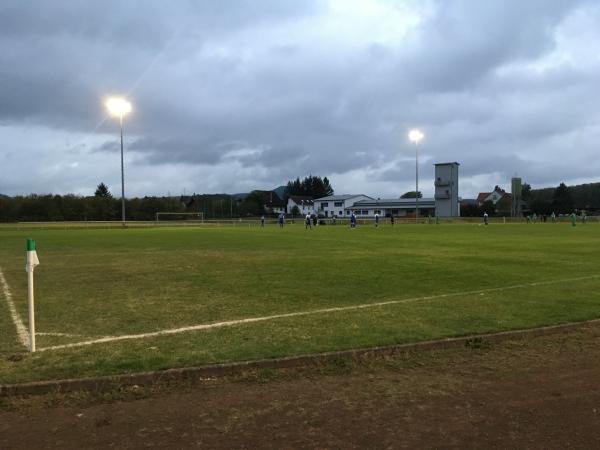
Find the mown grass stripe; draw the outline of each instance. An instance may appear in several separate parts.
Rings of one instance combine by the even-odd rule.
[[[187,332],[218,328],[285,318],[347,311],[379,307],[421,301],[441,299],[449,297],[473,295],[547,285],[569,282],[581,281],[600,277],[600,274],[587,276],[540,281],[508,286],[450,293],[371,303],[340,307],[335,307],[312,310],[233,320],[204,324],[195,325],[146,333],[115,336],[107,336],[92,340],[39,348],[38,351],[58,350],[126,340],[139,339],[183,333]]]

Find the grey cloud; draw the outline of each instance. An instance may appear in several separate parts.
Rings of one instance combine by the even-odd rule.
[[[196,36],[225,32],[249,26],[255,26],[275,20],[294,18],[315,12],[318,6],[314,1],[277,0],[260,2],[246,0],[222,0],[218,2],[198,2],[191,0],[182,0],[173,5],[167,5],[162,0],[132,0],[128,1],[110,0],[99,2],[82,2],[71,0],[58,0],[25,4],[18,0],[4,0],[0,6],[0,36],[22,39],[24,35],[35,38],[46,39],[50,37],[68,37],[85,40],[101,40],[120,45],[160,46],[163,39],[181,30]]]
[[[104,136],[90,154],[115,151],[115,142],[103,138],[117,133],[117,124],[103,113],[102,99],[109,93],[127,93],[134,104],[133,114],[125,120],[126,148],[150,168],[179,163],[192,166],[228,166],[256,173],[257,179],[278,184],[289,178],[310,173],[342,174],[357,170],[369,171],[376,181],[410,181],[414,174],[408,165],[390,163],[412,154],[405,132],[414,125],[425,128],[424,152],[433,160],[458,160],[465,177],[494,172],[508,177],[525,166],[532,179],[551,181],[553,172],[576,178],[576,166],[543,161],[544,151],[550,151],[555,159],[576,130],[598,128],[599,114],[595,105],[599,69],[564,63],[547,70],[531,71],[526,65],[557,49],[556,28],[580,7],[600,16],[591,3],[579,1],[477,2],[463,0],[431,2],[433,13],[401,41],[379,42],[366,36],[359,44],[323,37],[317,49],[313,41],[306,39],[330,12],[325,2],[255,2],[238,0],[222,2],[108,2],[90,4],[62,1],[27,6],[21,2],[3,2],[0,12],[0,125],[40,127]],[[578,154],[588,152],[591,140],[585,139]]]
[[[410,162],[405,162],[401,164],[397,164],[394,168],[386,169],[379,172],[376,178],[377,181],[391,182],[395,182],[401,180],[410,179],[411,176],[414,176],[415,170],[415,166],[414,161]]]
[[[149,138],[149,137],[138,139],[128,146],[129,149],[134,150],[144,155],[145,161],[151,164],[158,164],[166,162],[176,163],[181,162],[189,162],[199,164],[213,164],[220,160],[220,149],[212,147],[210,141],[201,139],[197,136],[183,136],[172,136],[165,138]]]
[[[566,13],[574,9],[580,2],[561,0],[554,1],[540,0],[533,0],[525,2],[514,0],[499,2],[474,2],[467,0],[449,2],[443,1],[438,3],[439,9],[432,19],[421,30],[420,45],[414,49],[407,62],[407,68],[424,89],[436,91],[459,90],[475,85],[495,68],[509,62],[535,58],[551,50],[555,44],[553,32],[555,27],[564,17]]]

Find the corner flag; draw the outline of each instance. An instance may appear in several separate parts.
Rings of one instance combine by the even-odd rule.
[[[34,280],[33,276],[34,268],[39,264],[39,260],[37,256],[35,240],[28,238],[26,242],[26,248],[27,252],[25,269],[27,273],[28,283],[28,301],[29,323],[29,342],[30,352],[35,352],[36,348],[35,337],[35,325],[34,292]]]
[[[27,243],[26,245],[27,251],[26,266],[25,268],[26,272],[32,272],[37,265],[39,265],[39,261],[36,250],[36,242],[32,239],[27,239]]]

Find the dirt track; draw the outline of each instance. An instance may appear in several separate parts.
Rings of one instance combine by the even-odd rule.
[[[178,448],[196,446],[206,448],[571,448],[600,448],[600,324],[578,332],[496,344],[488,348],[452,350],[361,362],[333,369],[284,371],[251,374],[245,381],[210,381],[195,386],[165,389],[142,399],[102,403],[99,399],[45,398],[22,401],[6,401],[0,413],[0,448],[134,448],[147,447]]]

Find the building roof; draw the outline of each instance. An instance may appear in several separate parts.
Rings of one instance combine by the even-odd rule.
[[[491,195],[491,192],[482,192],[478,194],[477,199],[476,199],[478,203],[483,203],[487,197]]]
[[[395,198],[393,199],[363,200],[356,202],[350,207],[346,209],[365,209],[374,208],[397,209],[412,209],[416,207],[416,202],[415,198],[409,198],[401,199]],[[435,198],[419,198],[419,207],[427,208],[428,207],[435,207]]]
[[[460,165],[460,163],[456,162],[446,162],[444,163],[435,163],[434,166],[447,165]]]
[[[315,201],[342,201],[357,197],[362,196],[369,198],[372,198],[363,194],[343,194],[341,195],[333,195],[315,199]]]
[[[302,202],[312,204],[314,200],[313,197],[309,196],[299,196],[293,195],[288,198],[297,204],[301,204]]]

